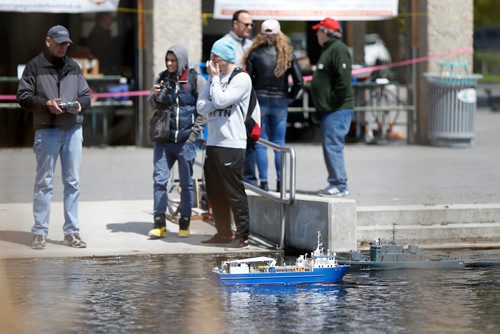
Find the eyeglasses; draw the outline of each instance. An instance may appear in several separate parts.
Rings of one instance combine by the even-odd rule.
[[[49,39],[53,41],[56,45],[63,47],[67,47],[72,44],[72,43],[68,41],[60,43],[56,43],[53,39],[49,37]]]
[[[245,23],[240,21],[236,21],[239,23],[243,25],[248,28],[253,27],[254,25],[253,21],[252,23]]]

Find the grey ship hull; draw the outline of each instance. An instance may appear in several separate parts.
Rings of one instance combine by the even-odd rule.
[[[339,264],[346,264],[351,265],[351,270],[383,270],[406,269],[463,269],[465,265],[464,266],[464,261],[458,260],[440,260],[432,261],[434,260],[412,261],[399,262],[383,261],[379,261],[351,260],[347,259],[337,258]]]

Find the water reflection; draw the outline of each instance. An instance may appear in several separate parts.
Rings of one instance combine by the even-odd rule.
[[[447,271],[406,270],[373,272],[349,272],[342,283],[333,285],[263,286],[221,287],[211,280],[210,272],[216,261],[213,256],[168,256],[164,257],[136,257],[107,259],[13,260],[2,262],[4,269],[0,274],[0,287],[7,287],[11,296],[2,295],[22,316],[28,332],[45,333],[90,332],[94,333],[131,332],[163,333],[170,332],[194,333],[327,332],[385,333],[416,332],[471,332],[494,333],[499,326],[500,266]],[[500,254],[496,254],[493,261],[498,261]]]
[[[230,328],[237,328],[239,319],[251,318],[257,321],[245,323],[245,327],[248,332],[261,332],[265,331],[274,332],[298,332],[303,333],[309,329],[327,328],[331,315],[335,313],[341,304],[343,298],[347,293],[342,284],[330,285],[312,284],[314,285],[284,286],[269,286],[221,287],[220,300],[224,309],[228,311],[225,320]]]

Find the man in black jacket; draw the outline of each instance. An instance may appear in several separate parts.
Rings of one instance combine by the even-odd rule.
[[[78,212],[79,196],[79,182],[82,151],[82,127],[83,119],[82,112],[90,106],[90,97],[88,84],[82,75],[81,70],[77,63],[66,55],[68,48],[72,43],[67,29],[60,24],[49,29],[45,41],[46,48],[42,52],[27,63],[18,87],[17,99],[22,108],[33,112],[33,122],[35,131],[34,150],[37,164],[33,198],[33,213],[35,222],[32,231],[34,237],[31,245],[32,249],[44,249],[46,245],[46,238],[48,234],[51,201],[53,192],[53,178],[57,159],[60,157],[63,182],[64,186],[64,222],[63,229],[65,245],[77,248],[85,248],[86,244],[81,238],[79,232]]]

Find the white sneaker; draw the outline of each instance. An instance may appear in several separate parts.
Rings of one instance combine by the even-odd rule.
[[[329,197],[344,197],[348,195],[350,191],[346,190],[342,191],[337,188],[337,187],[330,185],[325,188],[318,191],[318,193],[320,196]]]

